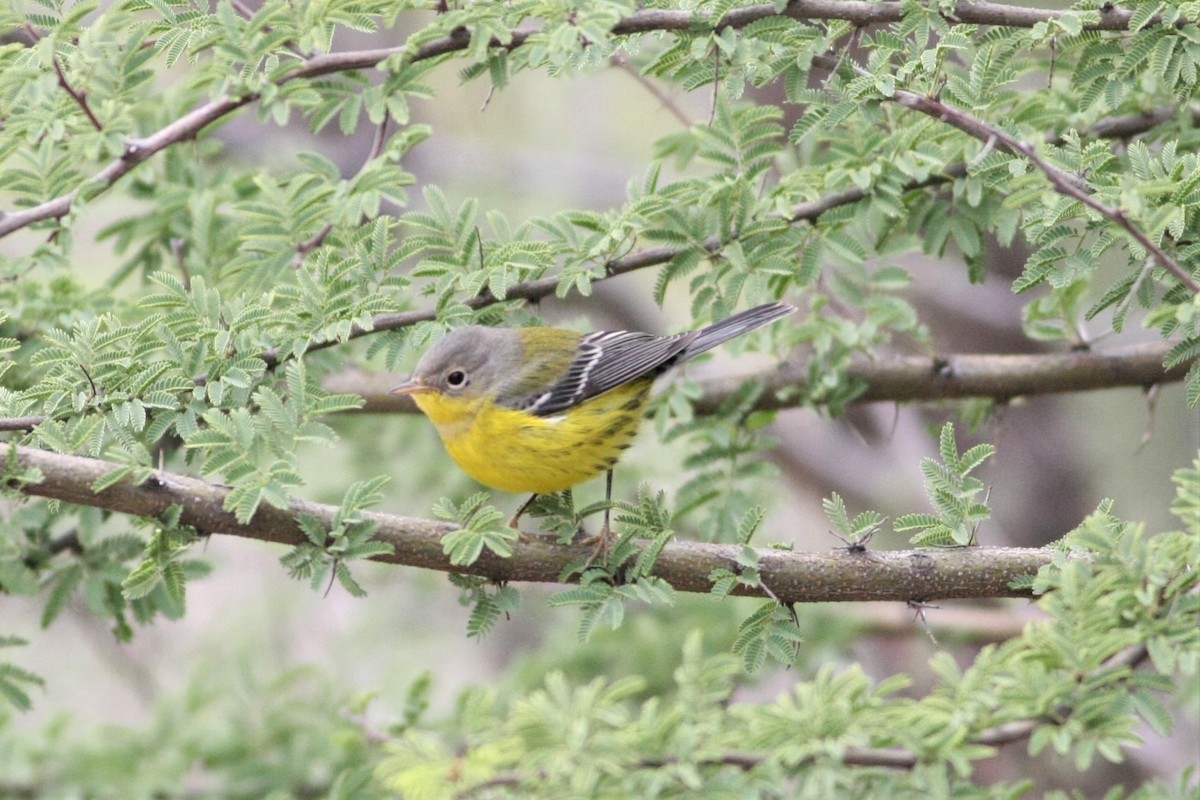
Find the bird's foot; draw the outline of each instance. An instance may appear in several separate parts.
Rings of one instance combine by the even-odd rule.
[[[609,526],[605,525],[600,532],[582,539],[582,544],[591,545],[592,550],[581,571],[586,571],[598,559],[602,561],[607,560],[609,550],[616,538]]]

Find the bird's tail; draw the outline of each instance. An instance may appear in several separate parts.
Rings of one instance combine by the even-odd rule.
[[[782,318],[796,311],[796,307],[781,303],[772,303],[758,306],[736,314],[726,319],[699,330],[696,338],[691,341],[684,352],[685,357],[689,358],[704,352],[732,339]]]

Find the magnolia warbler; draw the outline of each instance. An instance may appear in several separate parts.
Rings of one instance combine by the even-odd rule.
[[[474,479],[492,488],[515,493],[533,492],[508,524],[516,529],[520,518],[539,495],[560,492],[607,471],[606,501],[611,501],[613,466],[635,437],[655,379],[671,367],[727,341],[794,312],[793,306],[776,303],[758,306],[701,329],[669,336],[627,331],[603,331],[587,334],[549,327],[507,328],[468,326],[450,332],[421,357],[410,379],[390,390],[392,394],[409,395],[433,423],[452,458]],[[603,529],[596,538],[603,546],[611,535],[607,509]]]

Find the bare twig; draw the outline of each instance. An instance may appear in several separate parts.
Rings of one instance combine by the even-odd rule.
[[[328,222],[320,230],[309,239],[296,246],[296,255],[293,261],[293,267],[299,269],[302,265],[307,254],[320,247],[328,236],[332,231],[334,226],[332,222]]]
[[[351,180],[363,174],[366,169],[384,150],[387,140],[387,130],[390,116],[386,115],[376,128],[368,154]],[[293,263],[294,268],[299,269],[303,264],[305,258],[308,254],[322,245],[334,228],[334,224],[330,222],[324,225],[316,234],[296,247],[296,256]]]
[[[98,131],[103,131],[104,127],[91,109],[86,97],[86,93],[75,90],[68,80],[56,56],[51,59],[60,86],[72,98],[85,114],[93,126]]]
[[[676,119],[686,127],[691,127],[692,122],[675,101],[673,97],[656,83],[640,72],[629,60],[625,55],[616,51],[609,59],[610,63],[629,75],[656,98],[664,108],[668,110]]]
[[[35,569],[42,565],[45,561],[62,552],[70,552],[76,554],[82,553],[83,548],[78,536],[78,529],[72,529],[49,541],[43,549],[30,552],[23,560],[24,565],[31,569]]]
[[[39,416],[28,416],[26,417],[0,418],[0,432],[28,431],[45,421],[45,417]]]
[[[1174,107],[1166,107],[1139,114],[1109,117],[1099,120],[1090,127],[1086,134],[1096,138],[1125,139],[1142,134],[1173,118],[1179,110]],[[1200,106],[1191,108],[1187,112],[1192,118],[1193,123],[1200,124]],[[1060,143],[1061,139],[1056,138],[1050,143]]]

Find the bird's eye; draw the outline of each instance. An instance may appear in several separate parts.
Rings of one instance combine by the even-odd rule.
[[[446,380],[449,387],[456,388],[460,388],[466,384],[466,374],[460,370],[454,370],[448,374]]]

